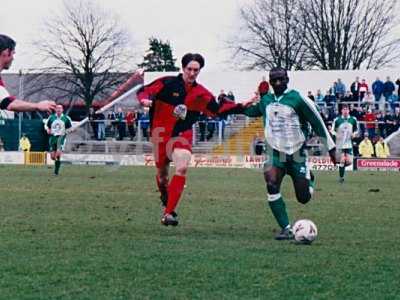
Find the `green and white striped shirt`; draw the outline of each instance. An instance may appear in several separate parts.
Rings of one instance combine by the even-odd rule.
[[[310,126],[317,135],[321,138],[323,142],[329,150],[336,147],[315,105],[311,100],[301,95],[298,91],[287,89],[280,97],[276,97],[273,93],[269,93],[263,96],[258,103],[244,110],[244,114],[250,117],[256,117],[263,116],[264,129],[266,141],[269,146],[278,151],[291,155],[300,149],[304,144],[310,133]]]

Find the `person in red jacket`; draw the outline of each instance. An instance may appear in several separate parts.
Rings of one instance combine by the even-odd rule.
[[[369,136],[372,140],[375,136],[376,120],[376,116],[371,109],[368,109],[367,113],[364,116],[365,125]]]
[[[265,77],[263,77],[261,82],[259,84],[258,88],[258,92],[260,96],[261,97],[268,93],[269,89],[269,85],[268,81],[266,81]]]
[[[128,129],[128,130],[130,136],[130,140],[133,140],[136,134],[135,127],[135,123],[137,116],[136,112],[134,111],[128,111],[125,117]]]
[[[360,101],[362,101],[364,97],[369,90],[368,84],[367,84],[365,79],[362,79],[362,80],[358,87],[359,87]]]

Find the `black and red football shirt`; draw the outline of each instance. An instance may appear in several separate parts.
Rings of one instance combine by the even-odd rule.
[[[139,101],[145,99],[151,99],[153,103],[149,113],[150,116],[151,130],[161,127],[167,136],[174,137],[185,131],[192,129],[192,125],[197,122],[201,112],[209,116],[217,116],[225,113],[233,113],[241,109],[242,105],[229,100],[219,104],[217,103],[213,94],[200,84],[196,82],[190,85],[186,85],[181,74],[177,76],[168,76],[160,78],[145,86],[138,92],[138,97]],[[175,107],[183,104],[187,106],[187,114],[184,120],[175,117],[173,113]]]

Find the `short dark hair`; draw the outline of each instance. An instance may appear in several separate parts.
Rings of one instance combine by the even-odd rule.
[[[287,70],[281,67],[275,67],[271,69],[269,73],[270,80],[276,78],[280,77],[281,78],[283,77],[288,78],[288,75]]]
[[[343,110],[345,108],[351,109],[350,108],[348,104],[342,104],[341,107],[340,111],[341,110]]]
[[[195,61],[199,63],[200,67],[200,69],[204,67],[205,63],[205,61],[202,55],[197,53],[186,53],[182,58],[181,63],[183,68],[185,68],[191,61]]]
[[[9,49],[10,50],[14,50],[16,45],[16,43],[13,39],[8,36],[1,34],[0,35],[0,53],[5,50]]]

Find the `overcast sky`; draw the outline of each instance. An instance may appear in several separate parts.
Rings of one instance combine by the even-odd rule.
[[[206,70],[213,71],[219,69],[228,70],[230,53],[226,48],[225,43],[227,37],[235,34],[238,22],[239,7],[253,0],[94,0],[94,2],[116,14],[131,34],[139,54],[143,53],[148,47],[148,38],[152,36],[170,41],[175,57],[179,60],[184,53],[194,51],[202,53],[206,58]],[[37,0],[33,1],[19,0],[14,0],[3,3],[0,13],[0,32],[12,36],[17,42],[17,53],[11,71],[16,73],[19,69],[32,67],[32,49],[31,42],[38,33],[42,22],[53,13],[62,10],[62,0]]]

